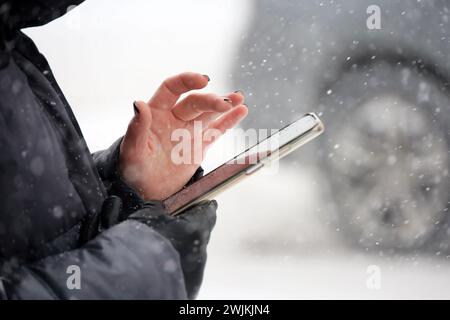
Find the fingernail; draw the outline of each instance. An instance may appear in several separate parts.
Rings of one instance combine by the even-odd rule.
[[[135,114],[135,115],[139,114],[139,109],[137,107],[136,102],[134,102],[133,105],[134,110]]]
[[[234,91],[234,93],[238,93],[244,96],[245,96],[245,95],[244,91],[239,89],[239,90]]]
[[[231,103],[231,100],[228,98],[227,98],[222,99],[226,102]]]
[[[207,75],[203,75],[203,77],[205,77],[208,81],[209,82],[211,80],[209,76]]]

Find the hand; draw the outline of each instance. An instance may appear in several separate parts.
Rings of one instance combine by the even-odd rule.
[[[210,201],[196,206],[175,217],[166,214],[162,208],[157,209],[162,203],[148,203],[149,208],[144,208],[130,215],[127,219],[133,219],[145,224],[150,227],[170,241],[179,254],[181,267],[184,277],[188,298],[193,299],[195,298],[201,285],[207,257],[207,246],[209,242],[210,236],[216,222],[216,215],[217,205],[216,201]]]
[[[221,134],[233,127],[245,117],[248,111],[243,102],[244,98],[242,94],[238,92],[232,93],[224,97],[214,94],[193,93],[179,101],[181,95],[190,91],[206,87],[209,81],[209,77],[196,73],[183,73],[165,80],[148,103],[142,102],[135,102],[135,116],[131,121],[121,145],[120,156],[120,171],[122,178],[131,187],[145,200],[163,200],[180,190],[191,178],[200,165],[198,160],[188,163],[176,164],[172,158],[172,151],[179,141],[172,141],[171,136],[174,129],[186,129],[194,140],[194,121],[201,121],[204,135],[207,130],[214,129]],[[198,146],[201,150],[191,149],[192,154],[199,154],[202,160],[208,148],[217,138],[208,140],[203,136],[203,143],[196,143],[192,142],[192,146]]]

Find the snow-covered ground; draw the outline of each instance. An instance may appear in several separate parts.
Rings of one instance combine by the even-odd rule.
[[[319,189],[326,185],[315,170],[283,162],[277,175],[267,176],[259,174],[219,197],[218,221],[209,250],[209,260],[200,299],[283,298],[450,298],[450,266],[445,257],[425,254],[418,257],[394,257],[365,254],[358,250],[349,248],[341,241],[340,234],[328,223],[331,207],[319,197]],[[165,76],[188,70],[208,73],[212,79],[210,91],[225,92],[230,91],[228,75],[234,60],[240,38],[244,34],[251,5],[250,1],[234,0],[225,1],[217,0],[169,0],[159,1],[137,0],[124,2],[119,0],[89,0],[65,17],[45,27],[27,31],[48,58],[61,85],[73,107],[91,149],[96,150],[107,146],[123,133],[132,114],[132,100],[147,99]],[[210,168],[226,159],[226,155],[213,152],[207,164]],[[373,277],[378,275],[379,290],[373,290]],[[367,273],[369,266],[376,266],[377,273]],[[226,148],[228,140],[223,138],[221,147]]]
[[[301,169],[281,164],[279,175],[268,177],[262,175],[249,179],[219,198],[218,221],[209,252],[209,262],[200,298],[209,299],[373,299],[437,299],[450,299],[450,263],[447,258],[425,254],[418,256],[381,256],[374,254],[366,254],[355,248],[350,248],[343,243],[336,230],[327,225],[326,213],[316,211],[321,205],[321,199],[317,197],[318,191],[315,187],[323,183],[313,184],[318,174],[311,169]],[[375,275],[373,265],[379,273],[379,290],[371,281]]]

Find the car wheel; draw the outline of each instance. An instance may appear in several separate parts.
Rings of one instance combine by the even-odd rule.
[[[346,72],[332,85],[324,89],[320,102],[322,116],[327,128],[323,146],[320,150],[320,155],[338,212],[339,226],[351,241],[366,248],[404,249],[408,250],[421,248],[430,242],[446,223],[450,189],[449,166],[449,117],[450,101],[447,88],[442,81],[437,81],[432,74],[417,66],[379,62],[369,66],[355,66]]]

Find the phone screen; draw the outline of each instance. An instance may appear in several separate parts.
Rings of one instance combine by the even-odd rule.
[[[303,134],[307,133],[318,125],[318,118],[313,114],[307,114],[307,115],[275,132],[266,138],[261,140],[253,146],[249,148],[226,163],[244,163],[255,164],[265,158],[281,150],[285,147],[290,145],[294,140],[298,138]]]

